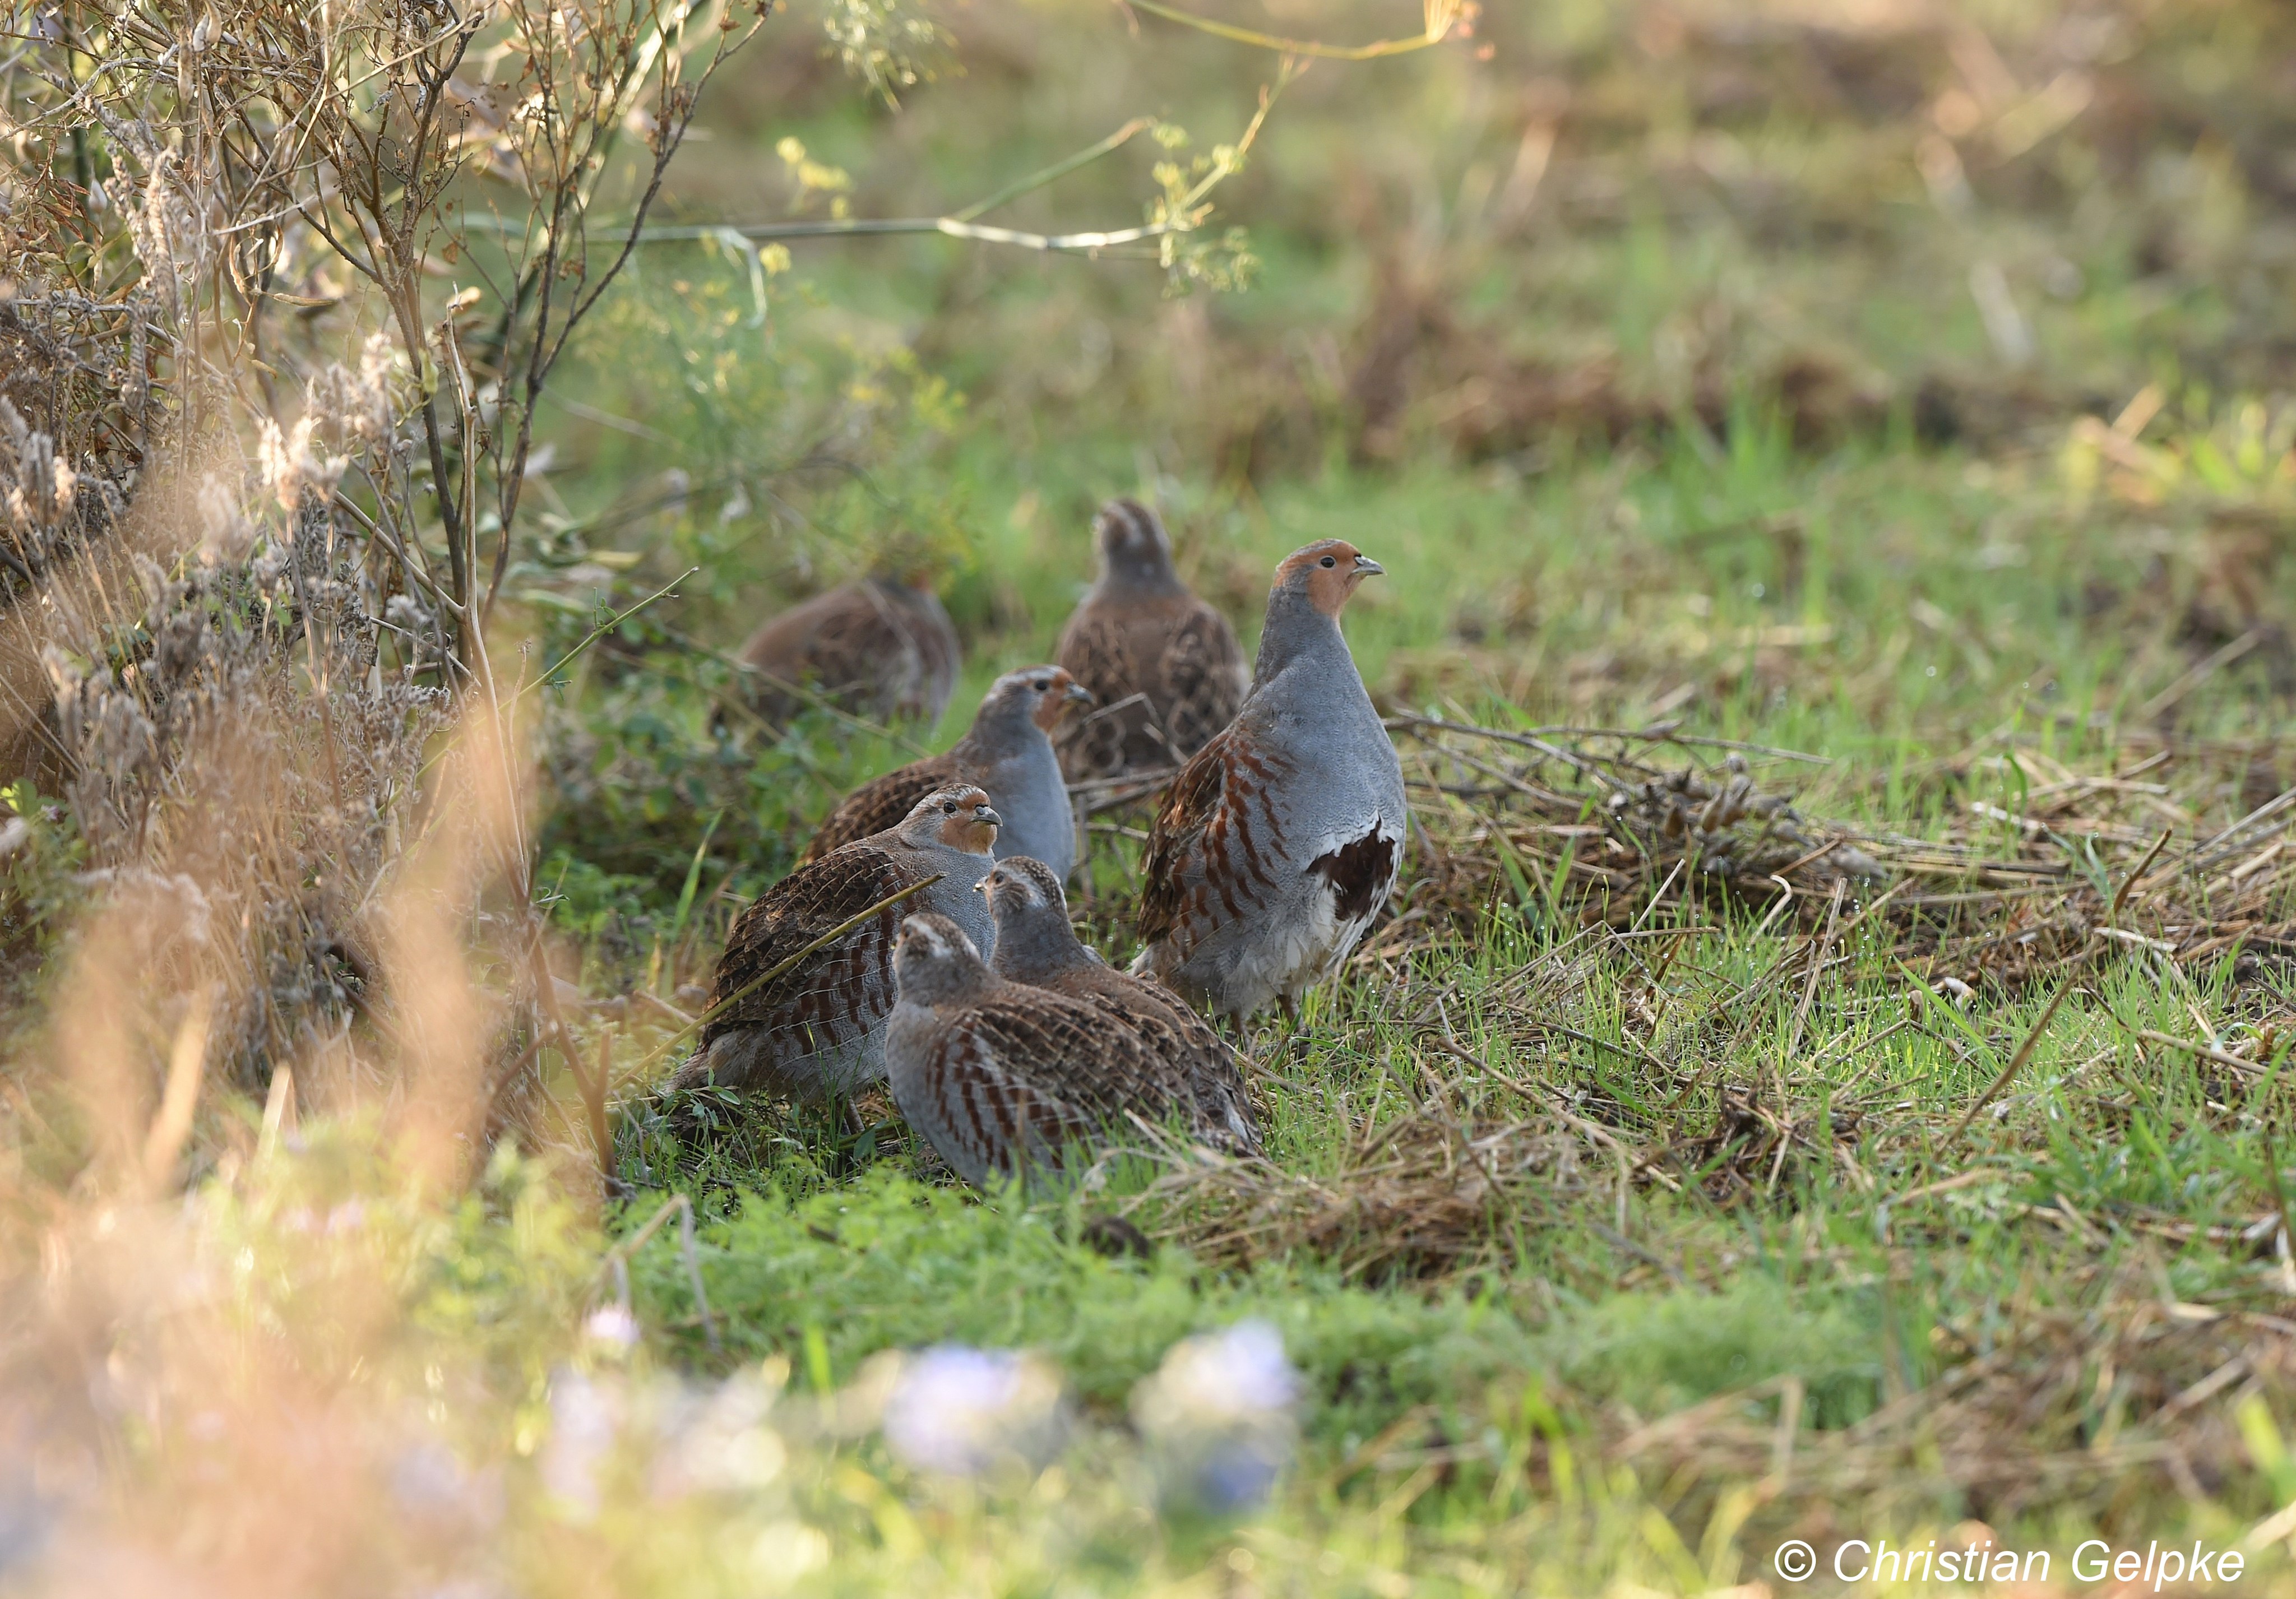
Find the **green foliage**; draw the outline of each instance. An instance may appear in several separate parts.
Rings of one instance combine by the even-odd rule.
[[[76,877],[84,864],[85,849],[70,808],[43,800],[29,779],[20,779],[0,790],[8,815],[0,824],[0,980],[6,987],[0,999],[0,1013],[16,1014],[29,997],[52,951],[87,896]]]
[[[564,1357],[572,1324],[594,1290],[596,1238],[545,1165],[502,1145],[470,1191],[443,1208],[404,1174],[372,1127],[353,1121],[324,1123],[238,1185],[215,1185],[204,1192],[199,1219],[249,1290],[242,1309],[255,1333],[291,1338],[298,1359],[322,1381],[355,1379],[361,1362],[375,1362],[385,1382],[413,1385],[430,1361],[476,1367],[494,1391],[517,1398],[537,1390],[553,1362]]]
[[[1864,1418],[1879,1402],[1882,1390],[1882,1332],[1874,1304],[1838,1300],[1813,1302],[1773,1279],[1750,1275],[1717,1293],[1691,1290],[1607,1299],[1573,1319],[1558,1343],[1569,1350],[1564,1374],[1584,1391],[1622,1399],[1644,1414],[1664,1414],[1721,1392],[1752,1388],[1789,1373],[1805,1384],[1808,1421],[1818,1427],[1842,1428]]]
[[[931,80],[951,41],[949,34],[918,8],[900,0],[824,0],[824,27],[831,45],[847,69],[890,107],[898,103],[898,92]]]
[[[598,580],[593,551],[645,550],[659,583],[698,565],[700,575],[679,590],[685,605],[735,606],[761,581],[821,586],[878,568],[941,574],[962,563],[974,540],[975,509],[942,478],[940,452],[967,418],[965,397],[907,346],[868,327],[810,337],[828,305],[810,282],[767,271],[787,258],[783,249],[744,254],[714,234],[691,250],[643,250],[627,270],[627,289],[603,306],[593,340],[574,353],[567,390],[611,403],[587,480],[618,486],[617,497],[551,520],[553,542],[513,571],[540,588],[588,600],[580,586]],[[829,173],[792,142],[793,170]],[[737,635],[757,619],[734,615],[728,628]],[[621,582],[636,594],[646,592],[635,574]]]
[[[1072,1241],[1083,1209],[1025,1205],[1012,1197],[983,1202],[879,1167],[857,1183],[797,1199],[753,1191],[701,1228],[702,1261],[711,1307],[725,1316],[730,1348],[751,1355],[778,1352],[802,1365],[808,1334],[823,1339],[833,1377],[843,1382],[873,1352],[951,1341],[988,1348],[1032,1348],[1052,1356],[1085,1398],[1113,1407],[1180,1337],[1255,1316],[1275,1324],[1318,1396],[1312,1423],[1319,1437],[1368,1436],[1413,1404],[1479,1406],[1486,1386],[1505,1374],[1519,1378],[1539,1361],[1530,1336],[1505,1308],[1455,1295],[1364,1290],[1313,1261],[1232,1274],[1208,1270],[1177,1250],[1110,1259]],[[695,1318],[677,1250],[657,1244],[641,1257],[635,1276],[649,1315],[684,1329]],[[700,1354],[699,1331],[679,1334]]]

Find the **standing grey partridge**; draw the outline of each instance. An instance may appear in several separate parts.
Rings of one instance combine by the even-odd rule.
[[[1186,1090],[1138,1035],[1093,1004],[1005,980],[990,970],[973,941],[954,920],[928,913],[909,916],[902,924],[894,959],[898,997],[886,1029],[885,1059],[889,1086],[903,1117],[966,1182],[981,1187],[993,1171],[1012,1175],[1058,1169],[1067,1150],[1121,1122],[1130,1111],[1153,1121],[1185,1113]]]
[[[1046,989],[1098,1006],[1119,1024],[1133,1028],[1185,1086],[1193,1106],[1192,1130],[1218,1144],[1242,1152],[1257,1151],[1258,1138],[1235,1052],[1204,1020],[1159,983],[1113,970],[1078,939],[1069,917],[1061,880],[1046,865],[1023,856],[1003,858],[981,884],[996,926],[992,968],[1009,981]]]
[[[999,858],[1024,853],[1046,862],[1064,877],[1075,860],[1076,825],[1057,758],[1047,736],[1070,708],[1092,700],[1066,670],[1055,666],[1038,666],[1007,674],[992,685],[967,735],[947,751],[904,766],[854,790],[826,817],[801,857],[801,865],[819,858],[844,844],[894,825],[923,795],[946,787],[969,783],[985,790],[1002,820],[995,851]]]
[[[976,884],[990,867],[998,817],[982,790],[963,786],[936,791],[920,801],[896,828],[845,845],[775,883],[747,908],[731,929],[709,1003],[734,1002],[705,1026],[699,1047],[673,1079],[679,1089],[709,1083],[765,1088],[807,1099],[847,1095],[883,1075],[884,1024],[894,1005],[893,947],[901,919],[921,909],[939,912],[989,940],[994,928]],[[871,906],[939,874],[939,881],[858,923],[767,983],[758,980]]]
[[[1117,776],[1136,770],[1172,767],[1190,757],[1233,718],[1247,687],[1243,655],[1226,618],[1188,590],[1175,570],[1169,537],[1154,512],[1136,501],[1120,497],[1104,504],[1094,523],[1103,558],[1103,573],[1069,619],[1056,650],[1057,658],[1099,701],[1102,710],[1082,723],[1062,747],[1063,766],[1071,781]]]
[[[1208,1004],[1240,1021],[1274,1001],[1292,1014],[1299,995],[1336,970],[1386,901],[1400,868],[1407,823],[1400,762],[1365,690],[1339,625],[1340,613],[1361,580],[1383,570],[1342,540],[1322,540],[1293,553],[1276,567],[1251,691],[1234,722],[1192,759],[1174,781],[1151,827],[1138,919],[1144,946],[1131,970],[1162,980],[1192,1004]]]
[[[767,620],[742,644],[739,658],[762,676],[750,689],[749,701],[763,720],[777,725],[787,721],[809,702],[790,685],[811,686],[833,703],[865,718],[909,717],[935,723],[947,706],[961,660],[962,649],[947,612],[935,594],[915,584],[874,576],[828,591]]]

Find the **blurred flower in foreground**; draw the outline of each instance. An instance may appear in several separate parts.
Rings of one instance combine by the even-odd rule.
[[[1274,1326],[1251,1319],[1218,1332],[1186,1338],[1173,1347],[1156,1373],[1136,1386],[1130,1404],[1135,1421],[1149,1444],[1167,1503],[1218,1512],[1245,1510],[1263,1501],[1290,1459],[1297,1438],[1293,1410],[1302,1386]]]
[[[540,1461],[544,1485],[571,1519],[586,1521],[594,1514],[600,1504],[599,1470],[615,1442],[622,1408],[619,1387],[595,1382],[579,1372],[561,1367],[550,1382],[551,1431]]]
[[[895,1457],[914,1469],[956,1476],[976,1476],[1009,1461],[1033,1470],[1049,1462],[1065,1440],[1068,1419],[1062,1381],[1048,1365],[1035,1357],[1013,1351],[988,1351],[943,1344],[905,1358],[887,1393],[882,1422],[883,1435]]]
[[[587,1341],[615,1351],[627,1351],[638,1341],[639,1328],[632,1311],[617,1303],[607,1305],[593,1312],[584,1323],[584,1334]]]
[[[490,1529],[501,1521],[504,1507],[500,1470],[491,1466],[476,1472],[467,1468],[455,1452],[436,1439],[418,1439],[404,1447],[390,1462],[387,1479],[397,1505],[412,1521],[436,1529],[457,1529],[466,1531]]]
[[[789,1457],[783,1439],[768,1423],[786,1374],[786,1363],[775,1363],[737,1374],[715,1388],[683,1388],[660,1421],[664,1446],[654,1460],[651,1477],[652,1492],[660,1500],[694,1492],[754,1493],[765,1489],[779,1477]]]
[[[37,1493],[29,1465],[29,1449],[18,1456],[15,1447],[23,1437],[21,1432],[0,1438],[10,1447],[0,1458],[0,1579],[4,1579],[12,1567],[29,1566],[48,1540],[50,1512]]]

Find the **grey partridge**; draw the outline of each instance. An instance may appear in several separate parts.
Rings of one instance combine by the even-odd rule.
[[[1338,621],[1361,579],[1383,570],[1343,540],[1322,540],[1293,553],[1276,567],[1251,690],[1234,722],[1192,759],[1172,783],[1152,824],[1144,864],[1138,929],[1144,944],[1131,970],[1162,980],[1185,999],[1242,1020],[1275,1002],[1291,1014],[1300,994],[1337,969],[1389,898],[1401,865],[1407,817],[1399,760],[1359,676]]]
[[[1149,1120],[1169,1119],[1185,1111],[1185,1090],[1134,1029],[1114,1024],[1103,1009],[1047,990],[1009,982],[992,972],[973,939],[952,919],[928,913],[909,916],[901,927],[894,960],[898,997],[885,1031],[888,1086],[905,1119],[965,1182],[983,1187],[993,1171],[1016,1176],[1060,1168],[1066,1152],[1136,1112]]]
[[[1044,863],[1021,856],[1003,858],[981,884],[996,926],[992,968],[1009,981],[1046,989],[1099,1006],[1117,1023],[1135,1029],[1185,1086],[1193,1106],[1192,1129],[1214,1143],[1243,1152],[1257,1151],[1258,1136],[1235,1052],[1207,1022],[1160,984],[1111,969],[1078,938],[1070,920],[1060,878]]]
[[[873,577],[825,592],[767,620],[742,645],[740,659],[762,675],[750,689],[750,701],[761,718],[776,725],[788,720],[809,702],[785,685],[810,685],[832,702],[857,715],[878,718],[906,717],[936,723],[947,706],[962,657],[961,646],[947,612],[935,594],[921,586],[883,577]]]
[[[709,998],[712,1007],[733,1001],[704,1027],[699,1046],[673,1079],[679,1089],[711,1083],[769,1089],[805,1099],[845,1095],[883,1076],[885,1022],[894,1005],[893,947],[901,920],[920,910],[938,911],[988,940],[994,927],[976,885],[990,866],[998,817],[981,789],[963,786],[936,791],[920,801],[896,827],[843,846],[775,883],[746,909],[732,928]],[[768,983],[758,980],[872,906],[938,875],[939,881],[876,914],[808,955]]]
[[[1154,512],[1135,501],[1119,497],[1104,504],[1094,523],[1103,562],[1101,576],[1070,618],[1055,656],[1097,700],[1103,709],[1080,724],[1062,748],[1063,767],[1072,782],[1177,766],[1195,752],[1234,718],[1247,687],[1244,656],[1225,616],[1187,589],[1174,568],[1170,540]]]
[[[1059,666],[1038,666],[1007,674],[993,684],[966,735],[947,751],[898,768],[854,790],[826,817],[801,857],[801,864],[820,858],[845,843],[892,826],[925,794],[953,785],[970,784],[985,790],[1002,820],[995,851],[999,858],[1024,853],[1050,864],[1065,877],[1075,860],[1075,822],[1058,761],[1048,736],[1067,711],[1092,698]]]

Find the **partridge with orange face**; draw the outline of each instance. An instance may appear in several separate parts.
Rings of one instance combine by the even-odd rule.
[[[1103,573],[1065,627],[1055,655],[1099,702],[1102,710],[1082,722],[1062,747],[1062,765],[1071,781],[1117,776],[1130,771],[1171,767],[1193,755],[1234,717],[1247,687],[1243,655],[1226,617],[1188,590],[1175,570],[1169,538],[1154,512],[1134,500],[1119,498],[1104,504],[1094,523],[1103,558]]]
[[[832,703],[865,718],[906,717],[935,723],[947,706],[963,652],[947,613],[932,592],[913,584],[873,577],[824,593],[766,621],[742,645],[739,658],[760,675],[749,697],[758,716],[771,724],[782,724],[812,702],[791,687],[809,686]]]
[[[1175,780],[1152,826],[1138,922],[1144,946],[1131,970],[1160,979],[1189,1001],[1241,1020],[1275,1003],[1291,1012],[1300,994],[1337,970],[1388,898],[1400,868],[1407,823],[1400,762],[1360,677],[1340,626],[1339,616],[1362,579],[1384,570],[1342,540],[1323,540],[1295,552],[1279,564],[1269,596],[1253,685],[1234,721],[1191,760]]]
[[[1235,1051],[1200,1016],[1159,983],[1112,969],[1078,939],[1070,922],[1061,880],[1044,863],[1020,855],[1001,860],[981,884],[996,926],[993,969],[1008,981],[1042,988],[1100,1007],[1114,1025],[1134,1029],[1170,1071],[1193,1106],[1191,1131],[1215,1143],[1242,1152],[1257,1150],[1258,1137]]]
[[[1115,1024],[1098,1008],[1046,990],[1008,982],[991,971],[971,938],[949,918],[927,914],[909,917],[902,926],[895,962],[899,999],[888,1026],[885,1054],[889,1086],[905,1119],[966,1182],[983,1186],[991,1174],[1057,1170],[1068,1151],[1124,1122],[1129,1111],[1157,1121],[1185,1113],[1185,1095],[1163,1064],[1131,1029]]]
[[[884,1024],[894,1005],[893,949],[901,920],[921,910],[949,916],[987,942],[994,929],[976,885],[990,867],[999,818],[982,790],[968,786],[939,791],[920,801],[896,828],[848,844],[784,878],[750,906],[733,926],[709,1003],[727,1007],[705,1026],[700,1046],[674,1079],[679,1089],[713,1083],[814,1098],[847,1095],[884,1075]],[[807,954],[808,947],[890,896],[928,883],[905,900],[881,909]]]
[[[1048,737],[1069,710],[1092,699],[1063,668],[1042,665],[1004,675],[991,686],[967,735],[945,753],[911,763],[857,788],[837,805],[808,845],[800,862],[811,862],[849,841],[893,826],[925,793],[965,783],[985,790],[1002,820],[995,852],[1000,859],[1024,853],[1051,864],[1064,879],[1075,858],[1075,823],[1057,758]]]

